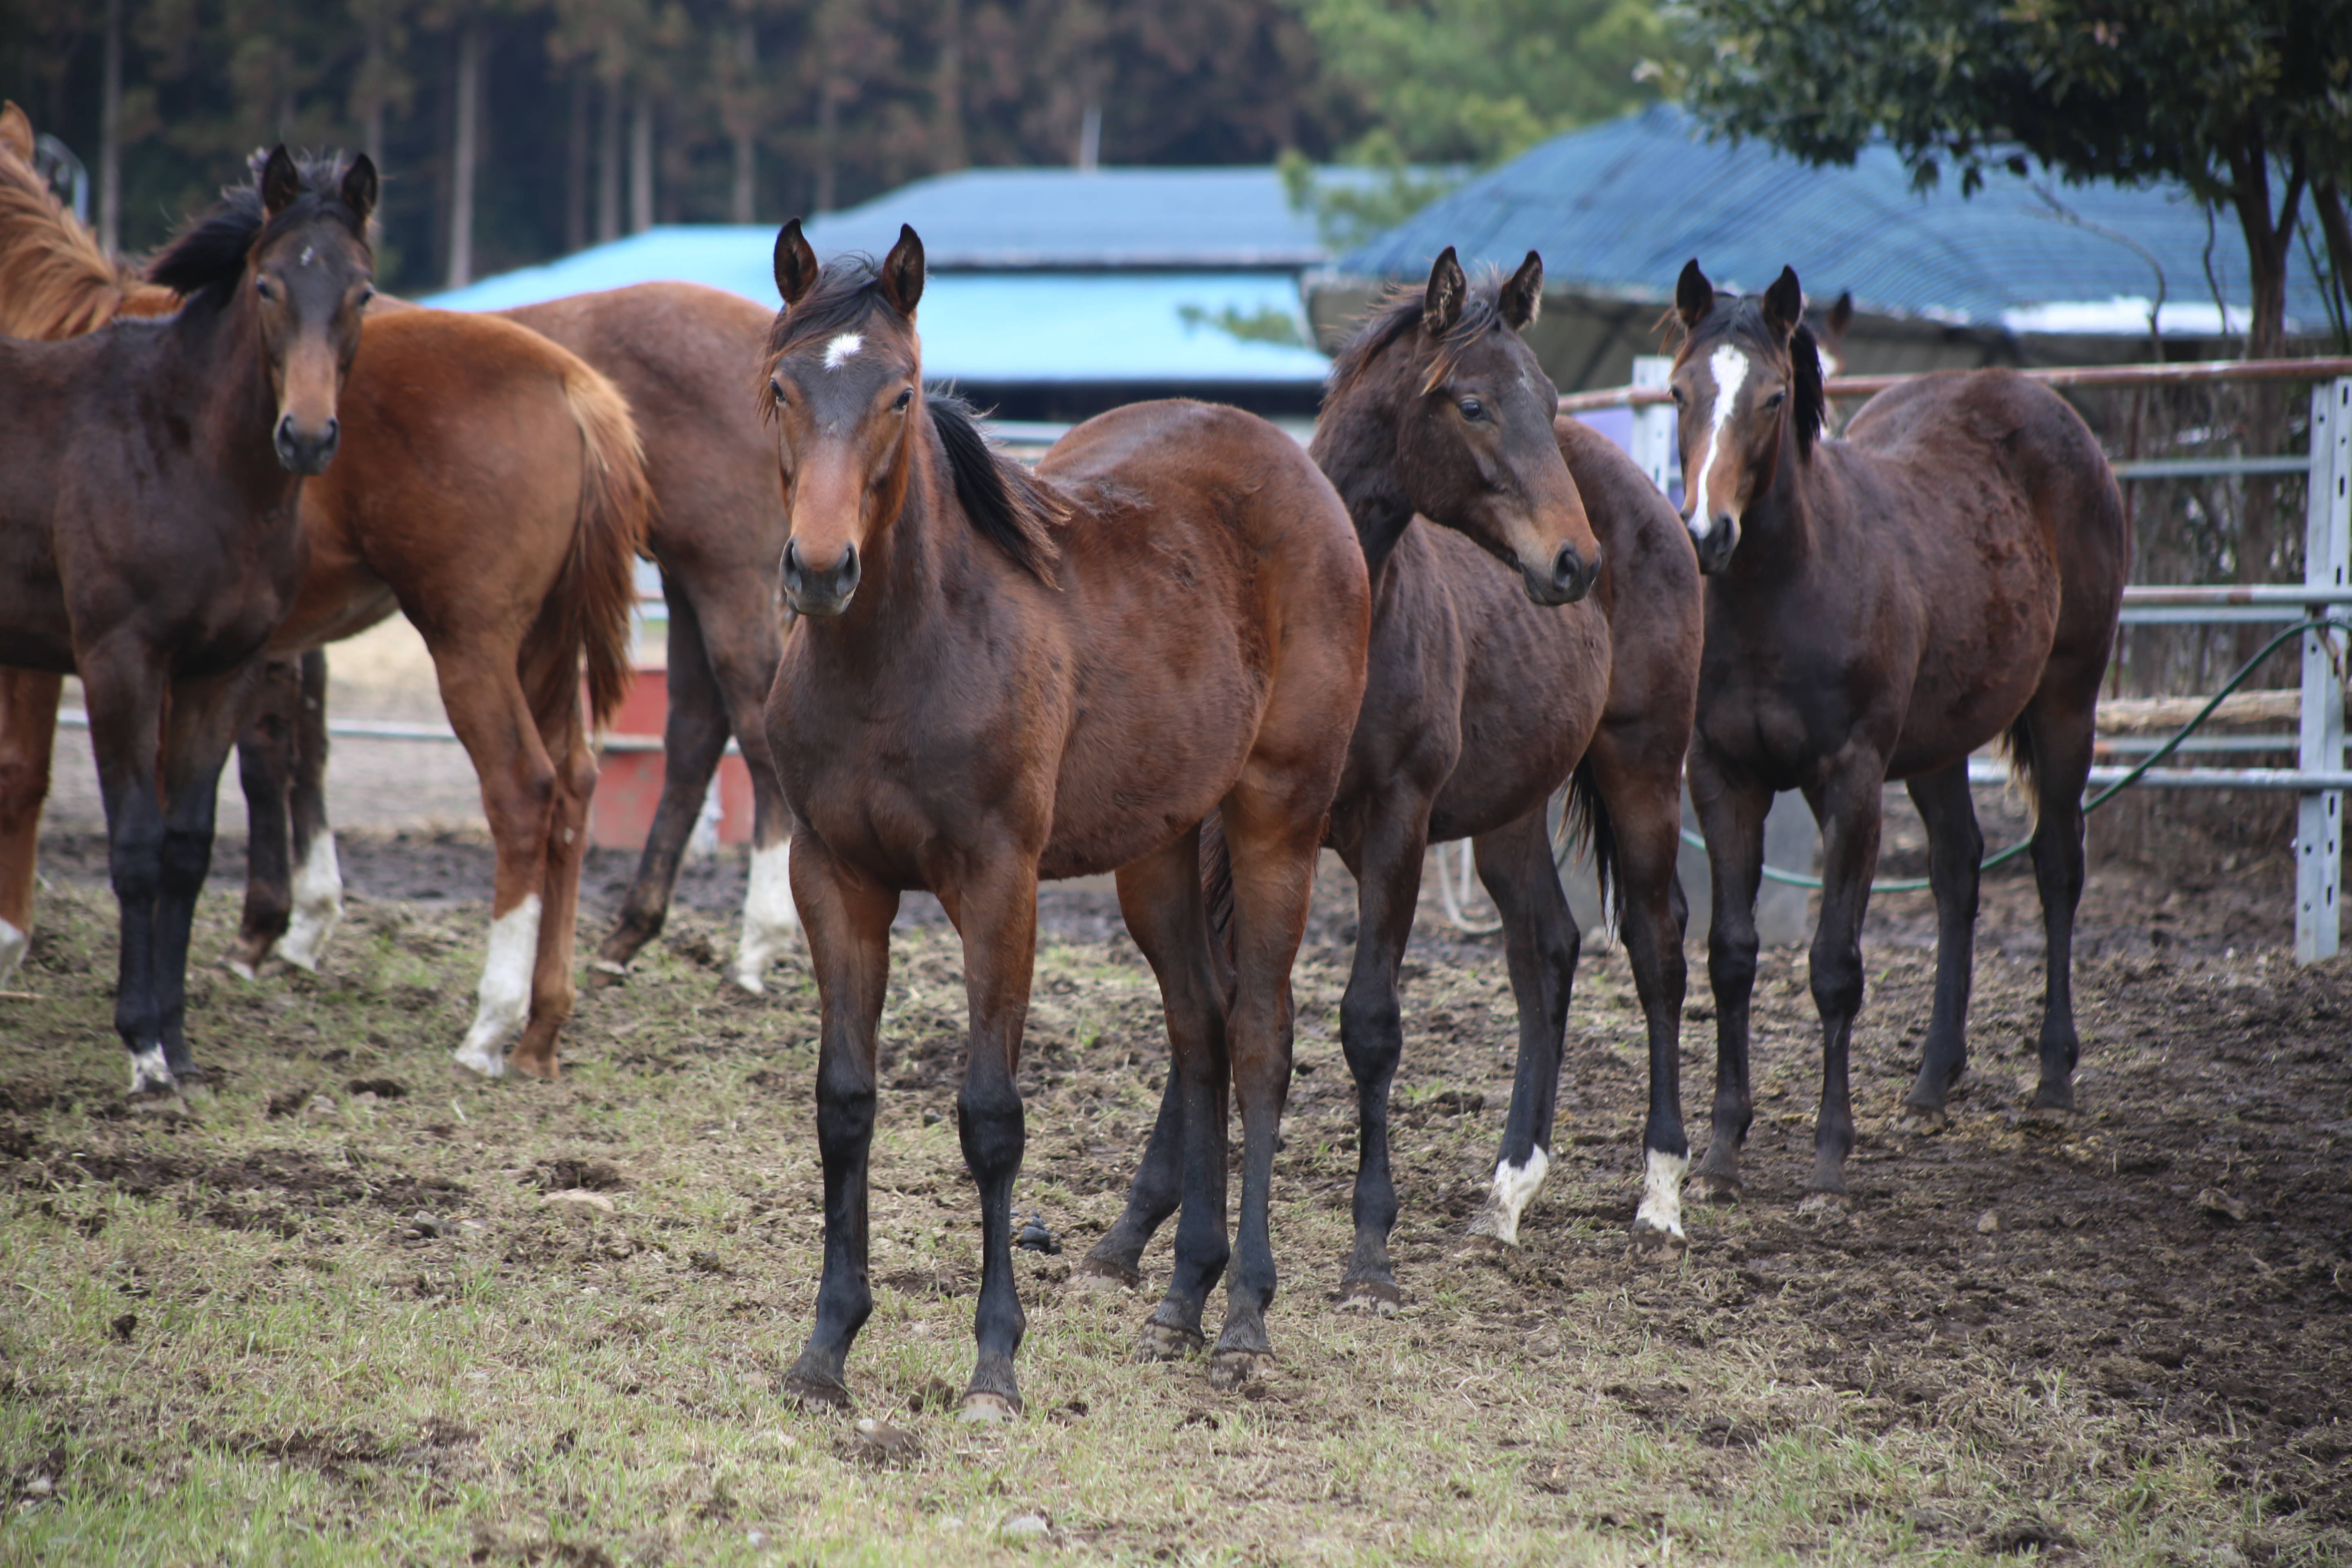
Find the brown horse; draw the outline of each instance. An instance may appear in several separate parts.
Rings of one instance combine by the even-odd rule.
[[[476,1016],[457,1059],[476,1071],[502,1072],[507,1041],[520,1032],[516,1065],[551,1077],[556,1037],[572,1006],[571,952],[586,805],[593,773],[577,676],[584,654],[596,720],[616,704],[626,679],[631,561],[648,501],[634,430],[620,395],[592,369],[524,328],[486,318],[407,307],[365,321],[362,355],[343,395],[341,458],[304,492],[300,510],[311,553],[301,593],[270,642],[289,655],[352,634],[402,608],[432,649],[450,718],[480,775],[498,858],[490,949]],[[177,294],[121,275],[13,154],[0,115],[0,276],[38,274],[44,319],[55,326],[171,308]],[[8,672],[0,692],[0,919],[12,896],[29,901],[33,842],[56,704],[54,680]],[[324,819],[308,823],[285,957],[314,956],[341,903]],[[270,926],[267,877],[250,882],[241,967],[251,970],[286,926],[282,902]],[[257,860],[268,861],[275,793],[250,788]]]
[[[0,341],[0,664],[81,676],[88,697],[121,924],[115,1025],[131,1055],[132,1092],[171,1092],[202,1079],[185,1041],[184,970],[194,908],[210,860],[218,772],[233,742],[246,686],[301,583],[307,542],[296,514],[302,478],[325,468],[340,445],[339,400],[358,344],[373,260],[364,234],[378,184],[370,162],[299,163],[279,146],[253,180],[184,233],[157,262],[157,273],[188,302],[162,322],[126,321],[62,343]]]
[[[1318,843],[1362,690],[1368,606],[1365,571],[1338,498],[1293,441],[1255,416],[1188,401],[1134,405],[1080,425],[1051,450],[1034,478],[990,449],[960,404],[924,395],[913,315],[925,281],[921,244],[908,228],[882,263],[819,266],[796,221],[779,235],[775,274],[786,305],[774,325],[768,385],[791,532],[782,561],[783,587],[797,614],[767,710],[770,743],[796,820],[791,874],[823,1002],[816,1108],[825,1188],[825,1255],[814,1329],[788,1381],[803,1400],[845,1403],[844,1360],[873,1301],[867,1280],[866,1168],[876,1109],[876,1030],[887,987],[888,930],[905,889],[936,892],[962,937],[972,1039],[957,1110],[961,1144],[982,1198],[983,1269],[966,1417],[993,1420],[1021,1408],[1013,1360],[1025,1324],[1012,1276],[1010,1200],[1025,1139],[1015,1072],[1035,948],[1037,880],[1116,870],[1122,912],[1162,988],[1181,1101],[1184,1193],[1173,1283],[1143,1332],[1146,1354],[1199,1347],[1203,1301],[1224,1268],[1228,1066],[1243,1120],[1243,1192],[1234,1270],[1212,1379],[1237,1383],[1270,1353],[1264,1318],[1276,1284],[1267,1225],[1272,1155],[1291,1059],[1290,968],[1307,910]],[[1214,811],[1231,850],[1234,965],[1219,973],[1204,915],[1199,824]]]
[[[1339,1309],[1391,1313],[1402,1300],[1386,1247],[1398,1208],[1389,1159],[1388,1098],[1403,1044],[1396,974],[1412,925],[1427,843],[1467,837],[1501,917],[1520,1028],[1517,1081],[1488,1205],[1471,1228],[1507,1243],[1547,1169],[1566,1017],[1580,939],[1555,874],[1546,804],[1565,784],[1616,901],[1652,1037],[1651,1164],[1676,1176],[1686,1157],[1676,1086],[1683,908],[1675,878],[1681,765],[1695,707],[1700,626],[1696,566],[1677,519],[1628,458],[1584,426],[1554,416],[1558,397],[1519,335],[1539,307],[1541,260],[1531,253],[1514,278],[1470,288],[1449,248],[1421,291],[1400,290],[1372,312],[1338,355],[1310,451],[1349,508],[1374,587],[1368,681],[1328,837],[1359,882],[1359,935],[1339,1029],[1360,1100],[1354,1248],[1340,1286]],[[1133,1285],[1143,1244],[1174,1205],[1180,1170],[1166,1108],[1126,1208],[1078,1275]],[[1635,1230],[1679,1240],[1677,1217],[1645,1203]],[[1520,568],[1524,592],[1486,558]]]
[[[1966,778],[1969,752],[2005,735],[2020,782],[2035,798],[2034,860],[2048,939],[2037,1107],[2070,1109],[2078,1045],[2071,998],[2071,928],[2084,878],[2081,795],[2091,761],[2095,700],[2113,642],[2129,553],[2128,528],[2107,460],[2080,417],[2050,390],[2007,371],[1951,372],[1916,378],[1872,399],[1837,441],[1822,441],[1823,377],[1795,274],[1787,268],[1759,299],[1719,296],[1693,260],[1678,279],[1675,308],[1685,334],[1673,370],[1689,526],[1708,585],[1697,734],[1688,770],[1715,882],[1709,969],[1717,1011],[1718,1073],[1711,1142],[1693,1184],[1705,1196],[1738,1189],[1739,1150],[1752,1115],[1748,1055],[1763,820],[1776,791],[1800,789],[1822,827],[1822,898],[1810,977],[1823,1031],[1824,1076],[1807,1207],[1842,1204],[1853,1134],[1847,1047],[1864,986],[1858,935],[1878,854],[1882,785],[1905,779],[1927,828],[1938,927],[1937,986],[1919,1072],[1904,1102],[1920,1123],[1941,1124],[1948,1090],[1962,1073],[1981,843]]]

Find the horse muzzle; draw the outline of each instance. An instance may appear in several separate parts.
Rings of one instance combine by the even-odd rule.
[[[1556,606],[1579,602],[1588,594],[1598,575],[1600,563],[1597,556],[1588,562],[1572,545],[1561,544],[1546,564],[1535,565],[1521,563],[1524,585],[1529,600],[1540,605]]]
[[[327,468],[340,447],[340,421],[331,415],[317,431],[303,431],[291,413],[282,416],[275,429],[273,445],[282,466],[290,473],[304,476],[319,475]]]
[[[796,614],[811,616],[828,616],[842,614],[850,603],[862,577],[858,554],[854,544],[845,544],[837,560],[824,569],[810,568],[803,558],[796,537],[788,541],[782,562],[782,581],[785,599]]]
[[[1738,520],[1727,513],[1719,514],[1704,531],[1697,528],[1691,529],[1699,570],[1703,575],[1712,575],[1718,573],[1728,563],[1738,542],[1739,526]]]

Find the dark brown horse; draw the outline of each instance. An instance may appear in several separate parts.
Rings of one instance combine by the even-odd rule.
[[[1693,1184],[1705,1196],[1738,1189],[1739,1149],[1752,1116],[1748,1055],[1763,820],[1776,791],[1799,789],[1822,826],[1822,906],[1811,953],[1811,985],[1823,1028],[1824,1076],[1807,1207],[1842,1203],[1853,1134],[1847,1045],[1864,990],[1859,935],[1878,851],[1883,784],[1905,779],[1927,828],[1938,929],[1937,988],[1919,1073],[1904,1103],[1920,1123],[1941,1124],[1948,1090],[1962,1073],[1981,845],[1966,776],[1969,752],[2002,736],[2037,809],[2032,850],[2049,945],[2036,1106],[2070,1109],[2078,1045],[2071,998],[2071,925],[2084,879],[2081,795],[2091,761],[2095,700],[2113,642],[2129,553],[2128,528],[2107,460],[2082,420],[2050,390],[2007,371],[1951,372],[1915,379],[1872,399],[1836,442],[1821,439],[1825,401],[1820,362],[1792,270],[1755,299],[1718,295],[1693,260],[1677,281],[1676,311],[1686,333],[1673,371],[1690,531],[1709,581],[1697,734],[1688,771],[1715,884],[1709,967],[1717,1012],[1718,1072],[1711,1142]]]
[[[202,1079],[184,1038],[184,971],[194,908],[211,856],[217,775],[233,742],[247,685],[301,584],[307,547],[296,510],[303,477],[326,468],[341,440],[337,405],[355,353],[373,268],[365,227],[377,191],[370,162],[299,163],[278,147],[254,178],[183,235],[156,264],[157,275],[188,301],[163,321],[125,321],[65,342],[0,342],[0,664],[81,677],[88,697],[121,921],[116,1026],[131,1054],[132,1092],[168,1092]]]
[[[595,715],[610,711],[625,681],[631,563],[648,503],[633,427],[619,393],[589,366],[512,322],[405,306],[364,323],[362,354],[342,395],[342,457],[303,491],[300,511],[310,553],[301,592],[271,638],[272,650],[290,654],[354,633],[403,608],[434,653],[446,708],[478,771],[498,856],[490,943],[476,1018],[457,1058],[475,1071],[502,1072],[507,1041],[520,1034],[517,1065],[551,1076],[557,1035],[572,1006],[571,951],[586,806],[594,774],[579,695],[583,658]],[[22,120],[0,112],[0,275],[21,285],[0,307],[17,330],[60,336],[120,314],[156,314],[178,306],[175,291],[121,272],[38,184],[9,133]],[[322,815],[295,797],[301,858],[288,887],[283,782],[255,788],[255,746],[246,748],[254,862],[237,966],[249,973],[272,949],[293,963],[313,962],[340,909],[340,882]],[[34,841],[57,700],[53,676],[0,671],[0,919],[30,904]],[[299,731],[320,723],[317,701],[298,702],[292,668],[278,683],[286,720],[262,728],[286,747],[313,742]],[[314,654],[302,666],[315,700],[323,677]]]
[[[1199,1347],[1203,1302],[1225,1267],[1228,1071],[1243,1121],[1243,1190],[1235,1265],[1212,1378],[1237,1383],[1270,1353],[1264,1316],[1276,1287],[1267,1218],[1274,1144],[1291,1061],[1290,967],[1307,911],[1318,846],[1364,682],[1367,579],[1341,504],[1297,444],[1261,419],[1187,401],[1135,405],[1087,422],[1056,444],[1034,478],[988,447],[965,410],[923,392],[914,313],[924,282],[922,247],[908,228],[878,268],[838,263],[822,272],[796,222],[780,234],[770,387],[791,533],[782,566],[785,591],[797,613],[768,708],[769,742],[797,821],[791,873],[823,1002],[816,1107],[825,1187],[825,1252],[815,1327],[789,1379],[802,1399],[843,1403],[845,1357],[869,1310],[866,1169],[876,1110],[876,1030],[887,987],[888,931],[903,889],[932,889],[962,935],[972,1038],[957,1113],[963,1151],[982,1194],[983,1268],[967,1417],[995,1419],[1021,1407],[1012,1360],[1024,1328],[1010,1259],[1010,1199],[1025,1138],[1015,1071],[1033,968],[1037,880],[1117,870],[1122,912],[1161,985],[1183,1115],[1184,1193],[1173,1283],[1143,1333],[1147,1354]],[[1219,974],[1203,910],[1199,824],[1214,811],[1230,847],[1235,965]]]
[[[1400,291],[1370,316],[1337,357],[1311,452],[1349,506],[1374,585],[1369,676],[1328,838],[1359,881],[1359,937],[1340,1017],[1341,1043],[1358,1089],[1360,1122],[1354,1248],[1340,1286],[1340,1309],[1391,1312],[1402,1299],[1386,1247],[1398,1206],[1389,1160],[1388,1096],[1403,1045],[1396,973],[1413,920],[1427,843],[1468,837],[1502,921],[1520,1029],[1517,1080],[1489,1203],[1472,1229],[1513,1243],[1520,1212],[1545,1178],[1568,1006],[1581,936],[1562,896],[1546,824],[1547,801],[1567,784],[1617,904],[1652,1037],[1651,1163],[1677,1177],[1687,1154],[1679,1118],[1677,1060],[1683,909],[1675,878],[1681,765],[1695,705],[1699,636],[1698,574],[1676,518],[1628,458],[1584,426],[1555,418],[1557,395],[1518,334],[1538,309],[1542,268],[1532,253],[1512,279],[1469,288],[1449,248],[1421,291]],[[1134,1284],[1144,1242],[1175,1205],[1179,1171],[1166,1108],[1125,1210],[1076,1276]],[[1644,1204],[1636,1232],[1680,1239],[1675,1214]],[[1486,556],[1520,569],[1517,583]]]

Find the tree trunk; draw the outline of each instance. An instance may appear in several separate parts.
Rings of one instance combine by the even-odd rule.
[[[642,233],[653,226],[655,204],[653,143],[653,106],[649,90],[641,83],[635,90],[630,130],[630,166],[631,232]]]
[[[967,166],[961,92],[962,59],[962,0],[941,0],[939,54],[934,78],[934,169],[942,173]]]
[[[464,23],[458,40],[455,90],[456,110],[452,175],[447,279],[446,286],[452,289],[464,288],[472,281],[473,224],[477,160],[479,140],[480,80],[485,37],[479,22]]]
[[[740,76],[730,108],[733,172],[730,207],[730,222],[748,226],[756,221],[755,201],[757,138],[756,106],[759,102],[757,33],[752,22],[747,17],[740,20],[735,43],[735,63]]]
[[[385,78],[390,67],[386,57],[384,0],[378,0],[368,8],[365,51],[356,94],[361,110],[362,148],[381,174],[385,163],[385,111],[387,94]]]
[[[110,256],[119,253],[121,208],[121,122],[122,58],[122,0],[108,0],[102,85],[98,231],[100,243]]]
[[[588,212],[589,119],[590,76],[584,63],[574,68],[571,83],[567,133],[564,246],[567,253],[575,252],[586,246]]]
[[[610,81],[605,86],[599,138],[597,209],[597,242],[605,244],[619,238],[621,231],[621,196],[620,172],[622,139],[621,126],[623,86],[617,81]]]
[[[2319,218],[2340,308],[2352,307],[2352,217],[2348,217],[2343,190],[2333,179],[2315,185],[2312,201]],[[2339,346],[2352,351],[2352,342]]]
[[[2284,199],[2273,217],[2267,157],[2258,142],[2231,155],[2232,196],[2248,249],[2251,295],[2246,353],[2250,359],[2275,359],[2285,353],[2284,305],[2290,251],[2304,179],[2300,157],[2290,174]],[[2298,531],[2280,526],[2280,486],[2267,476],[2249,476],[2242,486],[2235,578],[2242,584],[2265,584],[2290,574],[2300,541]],[[2282,397],[2273,383],[2253,383],[2243,388],[2242,447],[2249,456],[2271,456],[2280,451],[2286,426]],[[2257,685],[2284,684],[2299,675],[2293,659],[2274,658],[2254,678]],[[2239,660],[2252,658],[2266,639],[2262,627],[2248,625],[2237,637]]]

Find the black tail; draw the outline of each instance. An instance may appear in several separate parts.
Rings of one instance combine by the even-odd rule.
[[[2032,820],[2038,825],[2041,803],[2038,788],[2038,759],[2034,750],[2032,731],[2025,713],[2021,713],[2009,728],[2005,737],[2011,784],[2027,803]]]
[[[1565,841],[1583,840],[1591,856],[1601,894],[1604,927],[1612,932],[1622,928],[1626,895],[1620,870],[1619,852],[1610,815],[1589,757],[1578,763],[1570,779],[1561,826]]]

